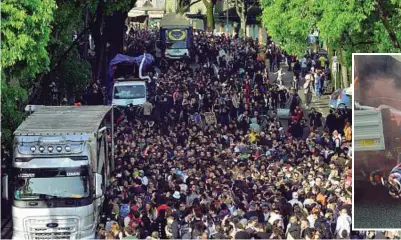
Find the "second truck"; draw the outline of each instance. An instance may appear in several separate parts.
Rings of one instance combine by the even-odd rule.
[[[157,47],[161,51],[161,55],[169,59],[181,59],[186,56],[191,58],[193,54],[192,51],[194,44],[193,27],[189,19],[181,15],[177,14],[167,14],[161,19],[160,23],[159,40],[155,42]]]

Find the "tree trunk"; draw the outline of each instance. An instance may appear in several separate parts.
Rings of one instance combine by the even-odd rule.
[[[103,62],[104,54],[104,50],[106,43],[105,36],[106,35],[102,34],[101,28],[103,27],[103,12],[104,8],[103,3],[105,1],[99,1],[99,3],[96,10],[96,18],[95,20],[91,22],[91,27],[90,25],[92,35],[95,45],[95,56],[96,58],[93,71],[93,80],[96,80],[100,78],[102,62]]]
[[[214,28],[215,28],[214,15],[213,11],[214,7],[214,5],[210,3],[206,4],[206,13],[207,23],[207,27],[208,31],[213,32]]]
[[[101,35],[97,42],[96,40],[95,43],[97,47],[95,47],[96,56],[95,69],[95,74],[93,80],[99,80],[102,72],[102,68],[104,60],[105,54],[104,54],[106,46],[106,43],[104,35]]]
[[[346,53],[344,49],[341,49],[340,55],[341,54],[339,59],[341,66],[342,82],[343,86],[341,87],[345,88],[349,87],[348,67],[349,67],[347,62],[346,59]]]
[[[109,50],[109,59],[113,58],[116,54],[124,52],[123,51],[123,49],[125,20],[127,16],[127,12],[116,12],[111,16],[106,18],[105,21],[105,32],[108,32],[106,40],[110,45]]]
[[[348,70],[347,66],[343,65],[341,67],[342,86],[342,88],[345,88],[349,87],[348,80]]]
[[[240,32],[240,36],[245,37],[246,37],[247,33],[246,35],[246,18],[245,16],[241,16],[240,29],[239,34]]]
[[[396,48],[401,49],[401,45],[394,30],[390,25],[388,18],[389,14],[387,10],[384,8],[383,4],[383,0],[378,0],[378,6],[380,18],[383,25],[388,33],[391,40],[393,44],[394,48]]]

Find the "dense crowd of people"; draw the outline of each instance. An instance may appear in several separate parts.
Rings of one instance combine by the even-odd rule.
[[[125,110],[125,119],[116,126],[115,135],[116,149],[115,153],[116,167],[110,180],[105,208],[105,223],[98,235],[107,239],[292,239],[351,238],[358,233],[351,233],[351,157],[351,110],[330,110],[328,117],[313,109],[304,113],[298,91],[284,86],[269,78],[269,68],[261,54],[268,52],[272,45],[264,49],[254,40],[210,35],[206,33],[198,33],[195,39],[195,60],[169,63],[163,66],[160,73],[150,84],[154,91],[142,116],[137,115],[133,105]],[[305,76],[311,75],[311,69],[306,69]]]

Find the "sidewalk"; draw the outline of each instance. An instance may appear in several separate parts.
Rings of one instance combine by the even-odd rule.
[[[301,89],[297,91],[302,101],[302,108],[306,111],[304,112],[309,112],[310,108],[313,107],[318,111],[321,112],[324,118],[329,114],[329,95],[325,95],[321,96],[318,100],[315,96],[313,96],[312,101],[309,107],[309,109],[306,109],[305,102],[305,95],[303,89]],[[281,68],[285,74],[282,76],[283,84],[288,87],[290,88],[292,83],[293,76],[293,72],[291,71],[287,71],[288,67],[287,63],[282,62],[280,65]],[[270,78],[272,82],[273,81],[277,78],[277,74],[271,73],[269,73],[269,80]],[[300,86],[302,88],[302,87],[304,83],[302,82],[301,81]]]

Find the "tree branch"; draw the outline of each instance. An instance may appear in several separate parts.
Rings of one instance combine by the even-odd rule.
[[[235,8],[237,13],[240,18],[242,14],[240,10],[238,9],[240,8],[238,2],[238,0],[235,0]]]
[[[84,35],[88,32],[90,28],[88,27],[87,27],[81,31],[81,32],[69,47],[63,54],[59,60],[52,68],[50,71],[51,72],[56,70],[66,58],[75,45],[81,40]]]
[[[195,4],[196,4],[202,1],[203,0],[196,0],[192,2],[189,2],[191,3],[185,6],[182,6],[182,4],[179,4],[179,8],[177,9],[177,13],[183,13],[187,12],[190,8],[192,6]]]
[[[394,47],[397,48],[401,49],[401,46],[399,41],[393,29],[392,29],[388,20],[388,13],[386,9],[385,11],[383,4],[383,0],[377,0],[379,12],[380,18],[382,23],[389,35],[391,40],[392,40],[393,44]]]
[[[53,72],[58,69],[67,58],[68,54],[72,51],[74,47],[81,39],[87,32],[90,28],[88,27],[81,31],[81,32],[78,36],[69,47],[62,55],[58,62],[53,66],[47,74]],[[27,102],[29,103],[33,101],[37,96],[41,89],[42,81],[47,73],[43,72],[35,79],[37,79],[31,93],[28,98]]]

